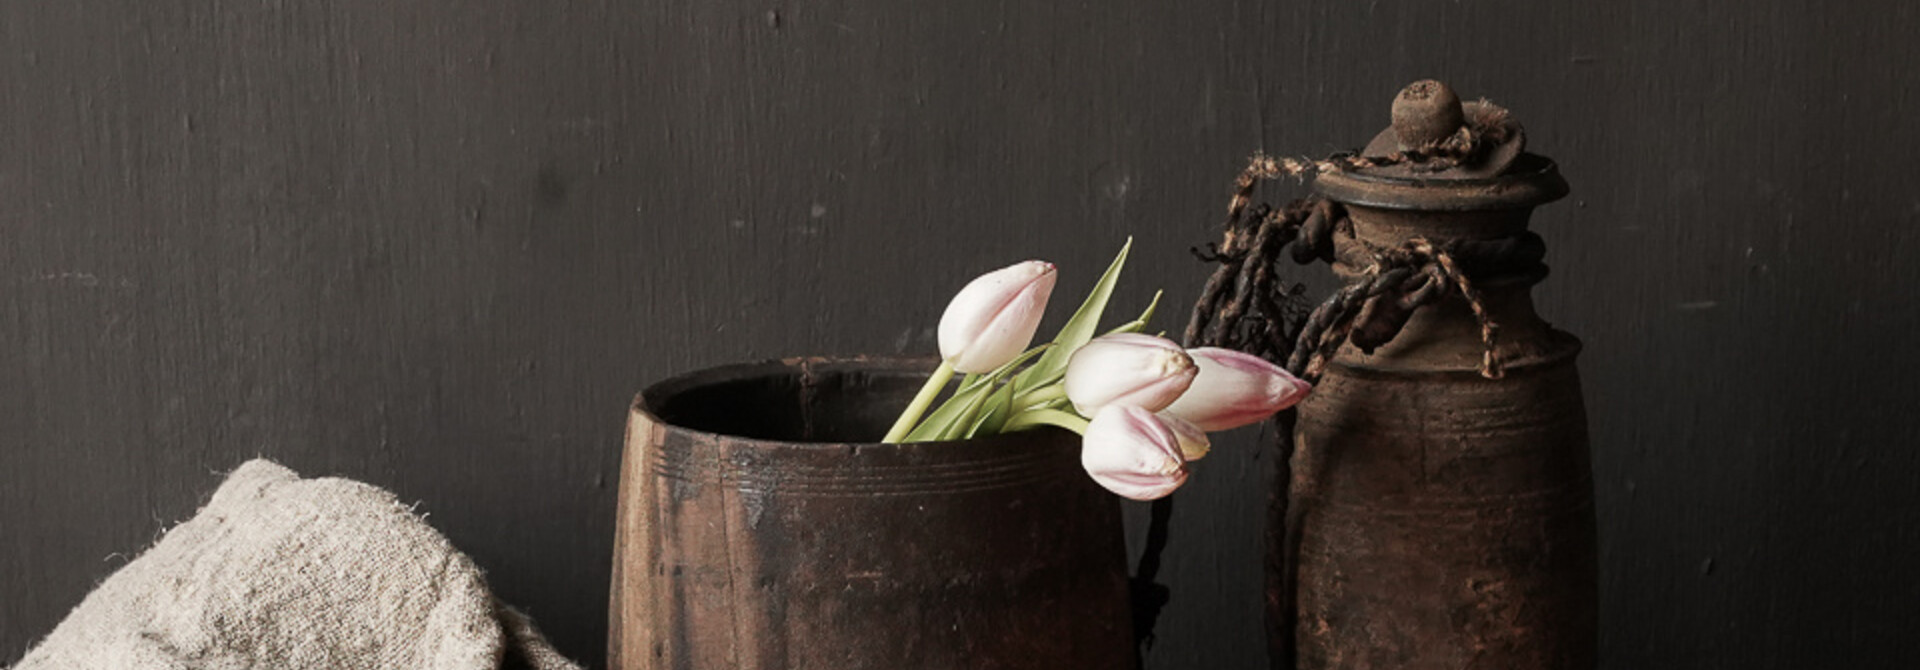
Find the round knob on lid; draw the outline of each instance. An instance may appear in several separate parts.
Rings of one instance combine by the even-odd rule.
[[[1391,110],[1392,129],[1402,150],[1411,150],[1435,144],[1455,134],[1465,121],[1461,100],[1452,89],[1440,81],[1428,79],[1415,82],[1402,89],[1393,102]]]

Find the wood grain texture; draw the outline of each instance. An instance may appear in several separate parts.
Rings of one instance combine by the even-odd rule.
[[[1157,286],[1184,304],[1207,274],[1185,249],[1213,238],[1231,178],[1252,150],[1313,154],[1357,146],[1381,128],[1397,87],[1429,75],[1511,107],[1529,127],[1532,147],[1559,160],[1575,194],[1537,215],[1556,272],[1538,291],[1544,316],[1583,338],[1602,541],[1604,668],[1902,668],[1920,594],[1920,416],[1911,410],[1920,357],[1903,339],[1920,327],[1916,123],[1916,8],[1897,2],[1356,3],[1332,0],[1057,3],[333,0],[237,2],[0,2],[0,660],[14,660],[103,577],[196,507],[228,468],[261,453],[308,474],[341,474],[393,488],[477,558],[505,599],[529,608],[566,652],[596,664],[602,656],[617,458],[627,399],[647,381],[707,365],[793,354],[928,351],[943,299],[974,273],[1029,256],[1061,265],[1060,296],[1081,295],[1126,234],[1139,240],[1118,309],[1133,309]],[[1164,574],[1174,593],[1148,660],[1152,668],[1257,668],[1262,655],[1259,538],[1270,457],[1248,433],[1219,446],[1178,502]],[[1305,269],[1316,293],[1332,285],[1323,268]]]

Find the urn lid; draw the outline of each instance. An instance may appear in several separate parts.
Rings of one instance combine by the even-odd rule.
[[[1564,197],[1569,189],[1552,159],[1526,152],[1524,130],[1507,110],[1483,99],[1463,103],[1450,87],[1436,80],[1422,80],[1403,88],[1392,105],[1391,125],[1376,135],[1361,154],[1360,161],[1380,163],[1346,171],[1321,173],[1315,180],[1315,190],[1331,199],[1348,204],[1383,208],[1452,211],[1529,208]]]

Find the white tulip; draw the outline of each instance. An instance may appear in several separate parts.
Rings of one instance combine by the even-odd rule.
[[[1163,338],[1133,333],[1121,333],[1095,338],[1075,352],[1070,360],[1065,377],[1065,390],[1074,407],[1084,416],[1092,416],[1108,405],[1126,405],[1156,412],[1168,406],[1185,392],[1197,373],[1194,361],[1176,344]]]
[[[1178,436],[1151,412],[1137,407],[1121,405],[1109,405],[1099,411],[1089,423],[1083,437],[1082,464],[1087,473],[1101,486],[1116,494],[1135,500],[1153,500],[1170,494],[1185,482],[1187,474]]]
[[[1256,423],[1299,402],[1311,391],[1311,385],[1293,376],[1284,369],[1256,356],[1222,348],[1198,348],[1187,351],[1199,371],[1186,392],[1164,409],[1165,413],[1191,422],[1206,431],[1225,430]]]
[[[938,338],[941,354],[954,370],[963,373],[987,373],[999,368],[1027,349],[1037,329],[1056,279],[1055,266],[1043,261],[1029,260],[980,276],[961,289],[955,296],[943,315],[938,328]]]
[[[1189,462],[1201,459],[1210,452],[1210,439],[1207,433],[1197,425],[1161,411],[1155,416],[1172,431],[1178,440],[1180,450],[1185,460]]]

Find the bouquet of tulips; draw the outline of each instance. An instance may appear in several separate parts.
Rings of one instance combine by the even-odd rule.
[[[1211,446],[1207,433],[1253,424],[1296,403],[1309,392],[1310,386],[1276,365],[1253,355],[1220,348],[1185,349],[1162,336],[1143,334],[1159,300],[1158,293],[1141,316],[1096,336],[1097,327],[1131,247],[1129,240],[1082,305],[1051,342],[1029,349],[1056,280],[1053,264],[1029,260],[978,277],[958,292],[944,313],[937,330],[942,362],[882,441],[891,443],[972,438],[1051,424],[1083,435],[1082,464],[1096,482],[1116,494],[1139,501],[1168,496],[1187,480],[1187,462],[1203,457]],[[938,408],[932,406],[957,372],[965,377]]]

